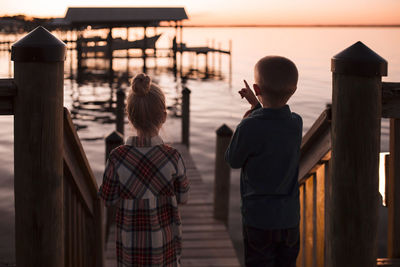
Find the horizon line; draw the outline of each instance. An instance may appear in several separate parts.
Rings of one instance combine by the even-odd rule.
[[[203,24],[187,24],[183,23],[183,27],[191,27],[196,28],[194,27],[203,28],[226,28],[233,27],[231,28],[238,27],[248,28],[265,27],[325,27],[329,28],[338,27],[358,27],[363,28],[374,27],[378,27],[393,28],[400,27],[400,24],[209,24],[211,25]]]
[[[299,27],[297,28],[306,27],[319,27],[323,28],[324,27],[328,28],[339,27],[350,27],[369,28],[373,27],[394,28],[400,27],[400,23],[391,23],[387,24],[373,23],[366,24],[360,23],[337,23],[333,24],[325,23],[314,23],[306,24],[302,23],[294,24],[270,24],[272,23],[266,24],[234,24],[230,23],[222,24],[192,24],[188,22],[183,21],[183,27],[204,28],[246,28],[281,27]],[[24,16],[35,19],[49,19],[49,20],[57,18],[63,18],[61,17],[57,17],[35,16],[24,14],[16,14],[12,15],[6,14],[2,14],[4,15],[0,15],[0,18],[11,17]],[[165,25],[158,25],[162,27]],[[189,19],[185,21],[190,21]]]

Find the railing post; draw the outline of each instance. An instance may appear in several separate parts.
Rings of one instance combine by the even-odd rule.
[[[43,27],[38,27],[12,46],[12,59],[14,63],[14,79],[18,92],[15,98],[14,138],[15,206],[15,214],[16,262],[17,266],[64,266],[64,237],[63,214],[63,88],[64,75],[65,44],[55,37]]]
[[[107,54],[109,61],[109,81],[110,87],[112,86],[114,79],[113,60],[113,40],[112,31],[112,27],[110,27],[109,30],[109,32],[107,36]]]
[[[105,161],[107,161],[109,156],[110,152],[117,147],[123,144],[123,138],[122,134],[116,131],[113,131],[112,133],[108,135],[105,139],[106,146],[105,157]]]
[[[105,161],[109,160],[108,159],[109,155],[113,149],[123,144],[123,137],[119,132],[115,131],[114,131],[106,137],[105,142],[106,142]],[[113,207],[107,207],[106,209],[105,240],[105,246],[107,242],[111,225],[113,224],[115,219],[116,209]]]
[[[117,99],[116,118],[116,128],[117,132],[121,133],[123,137],[124,133],[124,125],[125,105],[125,91],[122,89],[118,89],[117,92]]]
[[[228,224],[229,210],[229,203],[230,181],[230,168],[224,159],[225,152],[229,145],[233,132],[227,125],[223,124],[216,132],[217,137],[216,144],[215,174],[214,185],[214,218],[223,221],[226,225]]]
[[[331,197],[327,205],[329,223],[326,240],[327,267],[363,266],[368,267],[376,266],[377,250],[377,234],[379,195],[378,186],[378,175],[380,144],[381,96],[381,77],[387,73],[387,62],[361,42],[357,42],[332,58],[333,85],[332,118],[332,172],[330,193]]]
[[[182,143],[188,147],[189,147],[190,141],[189,142],[190,134],[190,95],[191,91],[187,88],[185,87],[182,91],[182,107],[181,105],[182,112],[181,110],[182,116]]]

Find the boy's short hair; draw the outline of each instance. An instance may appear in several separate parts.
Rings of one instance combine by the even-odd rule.
[[[278,56],[267,56],[262,58],[256,63],[255,68],[255,81],[261,89],[261,93],[266,95],[273,100],[279,102],[286,102],[295,91],[296,91],[298,78],[298,71],[295,64],[290,60],[284,57]]]

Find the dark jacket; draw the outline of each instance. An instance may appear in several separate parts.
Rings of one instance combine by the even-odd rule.
[[[240,188],[242,200],[241,209],[244,224],[261,229],[283,229],[298,226],[300,216],[298,180],[298,170],[302,132],[302,118],[297,114],[291,112],[289,106],[285,106],[277,109],[259,107],[253,111],[249,117],[242,120],[235,132],[225,155],[226,160],[232,168],[241,168]]]

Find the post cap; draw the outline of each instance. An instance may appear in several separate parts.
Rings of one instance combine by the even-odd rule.
[[[118,94],[116,95],[125,96],[125,90],[121,88],[119,89],[118,89],[116,93]]]
[[[39,26],[25,36],[21,39],[12,45],[11,60],[18,62],[54,62],[65,61],[66,47],[65,43],[61,41],[42,26]]]
[[[190,94],[191,92],[191,90],[186,87],[184,87],[182,91],[183,94]]]
[[[121,144],[123,141],[123,135],[120,133],[116,131],[114,131],[105,138],[107,144],[108,143],[114,143],[112,144],[116,143]]]
[[[217,136],[227,137],[231,137],[233,133],[233,132],[230,127],[229,127],[225,124],[222,125],[222,126],[218,128],[216,132]]]
[[[387,76],[387,61],[377,54],[372,50],[359,41],[354,44],[341,52],[335,55],[331,60],[331,71],[335,73],[344,74],[364,76]]]

